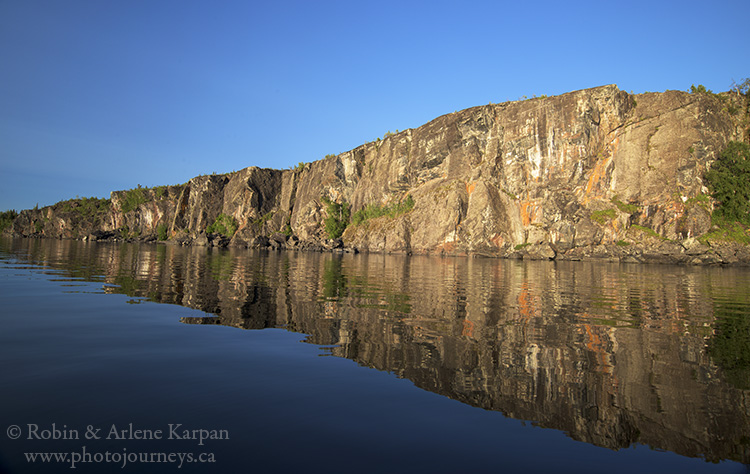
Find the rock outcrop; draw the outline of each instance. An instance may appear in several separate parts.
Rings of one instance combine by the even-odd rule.
[[[349,204],[353,213],[367,206],[392,206],[410,196],[415,205],[408,212],[368,219],[358,225],[349,225],[342,237],[344,247],[361,251],[420,254],[439,254],[544,259],[572,259],[603,258],[626,261],[689,263],[750,263],[750,252],[743,244],[696,240],[711,230],[712,201],[701,177],[728,142],[745,138],[741,124],[747,113],[730,113],[745,97],[672,91],[631,95],[611,85],[556,96],[481,106],[442,116],[420,127],[389,135],[344,153],[289,170],[249,168],[230,174],[195,177],[185,185],[112,192],[111,207],[93,222],[82,223],[73,215],[59,217],[53,207],[22,212],[9,231],[17,235],[80,238],[119,237],[242,247],[307,248],[334,248],[323,228],[326,210],[322,197]],[[204,234],[221,213],[235,219],[238,229],[228,240]]]

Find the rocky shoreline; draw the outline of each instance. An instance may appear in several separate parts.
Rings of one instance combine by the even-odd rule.
[[[413,252],[409,251],[387,252],[378,251],[374,253],[386,253],[398,255],[423,255],[444,257],[483,258],[498,258],[524,260],[593,261],[619,263],[632,263],[686,265],[750,266],[750,246],[734,242],[702,242],[694,238],[681,241],[661,241],[648,244],[636,244],[628,245],[606,244],[562,250],[547,244],[530,245],[503,255],[477,252]],[[349,246],[341,239],[327,239],[319,241],[302,241],[297,237],[278,233],[269,237],[260,236],[247,243],[234,241],[218,234],[200,234],[196,238],[184,237],[160,242],[154,234],[138,239],[121,237],[117,232],[107,231],[96,231],[78,240],[92,242],[137,243],[204,247],[209,248],[238,248],[269,251],[287,251],[324,252],[348,254],[370,253],[370,250]],[[24,238],[46,238],[38,235],[31,235]]]
[[[676,91],[631,95],[611,85],[551,97],[479,106],[442,116],[418,128],[390,134],[346,152],[285,170],[249,168],[230,173],[198,176],[183,184],[112,192],[110,199],[83,198],[20,212],[3,233],[16,236],[90,240],[160,241],[195,246],[508,258],[542,260],[586,260],[703,265],[750,265],[750,234],[745,226],[713,220],[716,205],[703,178],[729,143],[747,140],[748,103],[746,95],[731,93],[691,93]],[[331,219],[341,233],[331,234]]]

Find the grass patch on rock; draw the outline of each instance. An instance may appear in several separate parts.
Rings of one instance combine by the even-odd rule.
[[[352,225],[358,226],[363,224],[369,220],[385,216],[392,218],[408,212],[412,210],[414,206],[414,200],[409,194],[406,198],[399,202],[384,206],[373,204],[367,205],[353,214],[351,221]]]
[[[612,203],[616,205],[619,210],[624,213],[633,214],[641,208],[636,204],[626,204],[619,200],[617,196],[614,196],[611,200]]]
[[[602,210],[595,211],[591,213],[591,219],[596,222],[600,224],[605,224],[609,221],[613,220],[616,216],[616,209],[606,209]]]
[[[747,245],[750,244],[750,236],[745,226],[738,222],[725,219],[714,215],[712,222],[712,227],[709,231],[698,238],[701,243],[709,246],[711,241],[734,242]]]

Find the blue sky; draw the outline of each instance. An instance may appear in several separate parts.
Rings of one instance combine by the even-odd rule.
[[[0,210],[32,208],[79,196],[108,197],[111,190],[180,183],[202,174],[230,172],[249,166],[285,168],[355,148],[390,131],[417,127],[440,115],[477,105],[545,94],[550,95],[612,83],[634,93],[686,88],[699,83],[718,92],[750,75],[750,4],[747,0],[703,2],[639,1],[620,2],[358,1],[93,1],[0,0]]]

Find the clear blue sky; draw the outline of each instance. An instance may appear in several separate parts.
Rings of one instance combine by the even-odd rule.
[[[750,1],[677,2],[663,1],[594,2],[410,1],[156,1],[0,0],[0,210],[32,208],[79,196],[108,197],[111,190],[185,182],[195,175],[228,172],[250,166],[285,168],[351,149],[391,131],[417,127],[440,115],[477,105],[616,83],[623,90],[636,92],[686,89],[697,83],[719,92],[750,75]]]

